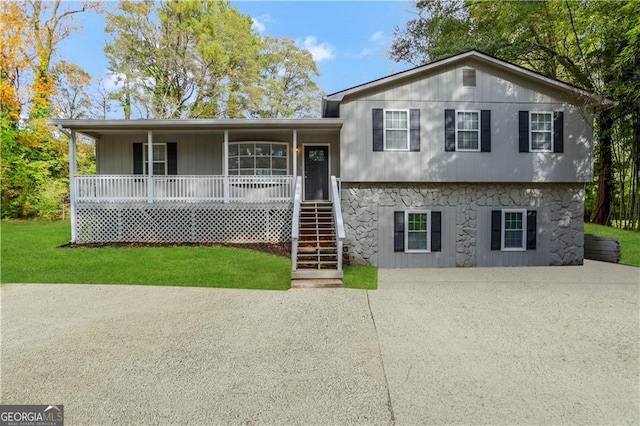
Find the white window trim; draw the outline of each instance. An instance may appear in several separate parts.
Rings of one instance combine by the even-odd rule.
[[[405,244],[404,251],[407,253],[431,253],[431,211],[429,210],[406,210],[404,217],[405,224],[404,229],[404,238]],[[409,241],[409,214],[427,214],[427,249],[408,249]]]
[[[164,173],[162,176],[168,176],[168,168],[167,147],[167,143],[153,143],[152,146],[163,146],[164,152],[164,161],[153,161],[152,159],[152,164],[160,163],[164,163]],[[143,143],[143,171],[144,175],[148,175],[148,164],[149,166],[147,155],[148,157],[148,143]],[[154,172],[154,177],[156,174]]]
[[[233,142],[229,142],[229,146],[234,145],[238,145],[238,151],[239,149],[239,145],[244,144],[253,144],[254,146],[258,144],[281,145],[286,147],[286,175],[289,175],[290,171],[290,154],[291,148],[289,147],[289,143],[285,142],[269,141],[235,141]],[[229,173],[232,170],[239,172],[242,168],[240,166],[240,159],[241,155],[234,156],[228,155],[226,160],[228,165],[231,157],[238,157],[238,169],[232,169],[228,166]],[[254,159],[254,174],[257,169],[255,166],[255,158],[259,157],[254,154],[252,156]],[[270,159],[277,158],[284,158],[282,157],[269,155]],[[254,175],[255,176],[283,176],[281,175]],[[234,174],[231,176],[252,176],[250,175],[239,175]],[[268,169],[263,169],[273,171],[275,169],[272,168]]]
[[[410,109],[383,109],[383,147],[384,151],[410,151],[410,130],[411,126],[410,121]],[[406,130],[406,148],[401,149],[397,148],[387,148],[387,130]],[[405,112],[407,117],[407,129],[395,128],[387,128],[387,123],[386,116],[387,112]]]
[[[503,209],[501,216],[501,251],[526,251],[527,243],[527,209]],[[522,247],[505,247],[505,234],[506,230],[505,223],[505,217],[506,213],[522,213]]]
[[[481,114],[480,110],[455,110],[455,139],[456,151],[465,152],[481,152]],[[478,137],[478,149],[467,149],[459,148],[458,141],[458,113],[477,113],[478,117],[478,131],[477,129]],[[463,129],[465,130],[459,129],[465,131],[475,131],[471,130]]]
[[[529,111],[529,152],[554,152],[554,115],[553,111]],[[532,133],[533,135],[532,124],[532,114],[549,114],[551,117],[551,126],[550,135],[551,145],[550,149],[533,149],[533,140]],[[545,131],[535,131],[538,132],[547,132]]]

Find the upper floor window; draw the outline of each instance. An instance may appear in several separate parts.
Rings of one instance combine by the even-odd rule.
[[[563,111],[546,112],[544,111],[519,111],[518,119],[519,143],[519,152],[549,152],[562,153],[564,149],[564,115]]]
[[[153,175],[167,175],[167,144],[163,143],[155,144],[155,142],[152,146],[152,153]],[[149,162],[148,161],[148,144],[143,144],[143,150],[144,174],[149,174],[148,171]]]
[[[480,151],[480,128],[479,111],[457,111],[456,130],[456,151]]]
[[[409,110],[385,110],[384,131],[384,150],[409,150]]]
[[[228,162],[230,175],[288,175],[288,144],[284,143],[256,142],[239,142],[237,143],[229,143],[229,153]]]
[[[543,151],[548,152],[553,151],[553,127],[552,112],[530,112],[530,151]]]

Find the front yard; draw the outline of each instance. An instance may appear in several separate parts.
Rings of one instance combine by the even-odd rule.
[[[291,262],[289,258],[243,249],[224,247],[114,247],[92,248],[58,248],[70,240],[69,222],[23,221],[3,221],[1,225],[1,254],[0,283],[13,283],[125,284],[253,289],[286,290],[290,287]],[[369,267],[347,267],[345,271],[345,287],[377,289],[377,269]]]

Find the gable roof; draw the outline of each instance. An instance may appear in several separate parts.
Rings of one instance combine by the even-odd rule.
[[[565,93],[577,98],[587,100],[595,109],[605,109],[615,105],[614,101],[594,94],[591,92],[562,81],[548,77],[544,75],[500,59],[476,50],[471,50],[413,68],[327,95],[323,99],[323,115],[330,109],[336,108],[338,104],[348,97],[355,97],[368,91],[384,89],[385,87],[431,74],[447,67],[472,61],[486,65],[509,72],[513,74]]]

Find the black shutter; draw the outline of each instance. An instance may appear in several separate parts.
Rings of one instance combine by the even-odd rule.
[[[526,245],[527,250],[536,250],[537,221],[537,213],[535,210],[527,211],[527,247]]]
[[[491,250],[501,250],[501,238],[502,230],[501,226],[502,224],[502,212],[499,210],[493,210],[491,216]]]
[[[167,143],[167,175],[177,175],[177,143],[173,142],[174,143]]]
[[[133,143],[133,174],[144,174],[144,169],[143,148],[143,143]]]
[[[529,111],[519,111],[519,152],[529,152]]]
[[[431,212],[431,252],[441,252],[441,212]]]
[[[563,112],[559,111],[555,111],[553,116],[554,122],[554,133],[553,138],[554,148],[554,152],[559,153],[563,153]]]
[[[420,109],[410,109],[410,151],[415,152],[420,152]]]
[[[491,152],[491,110],[482,110],[481,113],[481,152]]]
[[[444,124],[445,131],[445,151],[450,152],[455,151],[455,110],[451,109],[445,109],[445,126]]]
[[[394,252],[404,252],[405,245],[404,238],[404,217],[405,215],[403,211],[395,211],[394,214]]]
[[[383,109],[373,109],[372,112],[373,134],[373,151],[384,151],[384,131],[383,122],[384,118]]]

